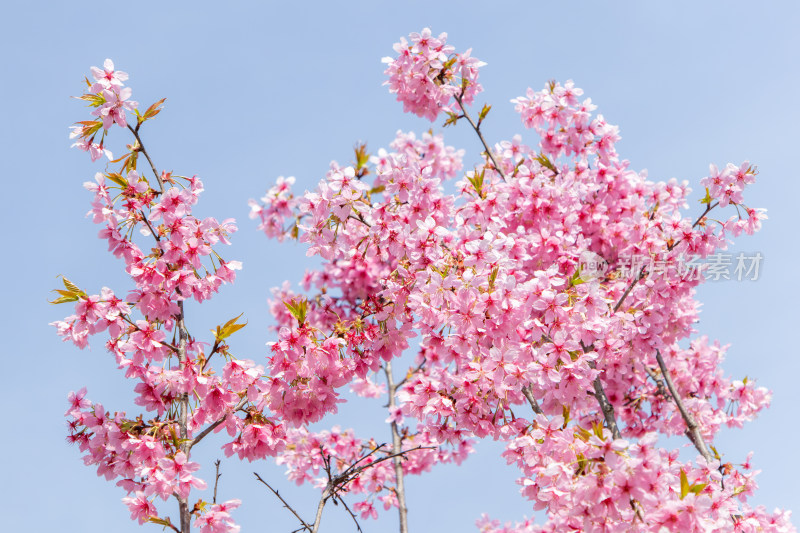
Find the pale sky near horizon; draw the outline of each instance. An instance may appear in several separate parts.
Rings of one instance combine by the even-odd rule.
[[[5,259],[2,263],[5,421],[1,446],[5,479],[0,494],[4,531],[142,531],[121,503],[124,492],[82,465],[77,449],[65,444],[66,393],[87,386],[90,398],[113,410],[137,411],[131,389],[100,342],[84,352],[62,343],[48,323],[63,318],[71,309],[46,303],[60,273],[95,292],[105,285],[123,293],[129,286],[119,262],[109,255],[86,214],[91,197],[81,186],[102,168],[71,147],[68,125],[87,118],[86,107],[68,97],[82,92],[82,78],[107,57],[130,75],[128,84],[142,107],[166,96],[165,110],[144,132],[148,149],[161,167],[201,177],[207,186],[198,208],[199,215],[238,219],[239,231],[223,256],[245,263],[239,280],[206,305],[188,305],[189,321],[199,333],[244,311],[250,325],[234,338],[234,353],[264,363],[272,333],[266,303],[270,288],[287,279],[297,284],[309,262],[301,245],[269,242],[248,217],[247,199],[260,197],[277,176],[297,176],[298,190],[314,187],[332,161],[349,162],[355,142],[366,141],[373,152],[391,142],[397,129],[442,132],[442,126],[405,113],[384,86],[382,59],[400,37],[426,27],[449,34],[448,42],[488,63],[479,77],[486,91],[476,99],[494,106],[484,128],[491,143],[519,134],[533,143],[508,100],[551,80],[573,80],[623,136],[617,150],[636,169],[647,168],[651,180],[686,179],[691,183],[693,208],[709,164],[749,161],[759,167],[758,182],[744,193],[749,206],[767,208],[769,217],[761,234],[742,238],[732,250],[763,254],[759,281],[709,282],[698,294],[704,305],[698,331],[731,346],[724,369],[730,376],[754,378],[774,392],[772,407],[742,430],[724,431],[715,444],[730,462],[741,462],[752,449],[761,487],[750,503],[800,510],[800,463],[797,459],[800,355],[793,333],[799,321],[797,202],[800,195],[796,166],[798,110],[791,94],[800,80],[800,8],[795,2],[571,2],[568,6],[529,2],[401,2],[141,2],[134,4],[6,2],[0,8],[6,27],[0,38],[5,127],[0,130],[0,171],[4,192]],[[532,514],[531,504],[519,497],[515,471],[505,466],[496,444],[486,443],[461,468],[438,466],[431,475],[408,481],[411,531],[475,531],[474,522],[483,512],[507,522]],[[198,455],[206,481],[213,482],[213,459],[222,458],[221,499],[240,498],[245,502],[233,515],[244,531],[287,533],[296,527],[293,517],[251,477],[254,470],[267,477],[309,517],[318,492],[286,482],[283,469],[266,463],[242,464],[208,444]],[[388,432],[380,404],[360,402],[344,409],[334,422],[363,432]],[[466,150],[465,167],[478,161],[479,144],[470,131],[460,127],[443,131],[447,143]],[[349,517],[333,505],[325,511],[325,532],[353,531]],[[362,521],[365,533],[395,530],[394,510],[378,522]],[[113,142],[131,142],[119,130]]]

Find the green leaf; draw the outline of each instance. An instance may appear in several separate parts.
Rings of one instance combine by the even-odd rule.
[[[491,110],[491,106],[485,103],[479,114],[478,121],[478,126],[481,126],[480,125],[487,115],[490,110]]]
[[[482,188],[484,181],[485,169],[481,169],[480,173],[474,172],[472,176],[467,176],[467,179],[473,186],[478,195],[482,198],[483,196]]]
[[[494,267],[491,272],[489,278],[489,286],[490,290],[494,290],[494,285],[499,271],[499,267]]]
[[[356,158],[356,170],[358,170],[365,166],[368,162],[370,157],[366,149],[366,144],[357,144],[354,149]]]
[[[80,299],[76,296],[63,296],[61,297],[54,299],[56,300],[49,301],[49,303],[54,304],[58,304],[72,302],[77,301]]]
[[[712,198],[710,197],[710,193],[708,188],[705,189],[706,193],[706,194],[704,198],[700,200],[700,203],[710,205],[712,201]]]
[[[689,489],[690,492],[696,495],[697,495],[704,490],[704,488],[709,484],[705,483],[696,483],[698,484],[693,484]]]
[[[558,174],[558,171],[554,165],[545,154],[539,154],[535,159],[543,166],[547,168],[557,174]]]
[[[165,102],[166,98],[162,98],[162,99],[151,105],[145,112],[142,116],[139,122],[143,122],[156,116],[161,111],[160,106]]]
[[[128,181],[123,177],[120,174],[113,172],[106,174],[106,177],[113,182],[123,188],[128,188]]]
[[[82,293],[82,292],[76,285],[66,278],[62,276],[62,281],[67,290],[74,293]]]
[[[57,304],[77,301],[82,298],[86,298],[86,293],[80,289],[72,282],[63,276],[61,276],[63,284],[67,290],[56,289],[52,291],[57,293],[61,296],[50,302],[52,304]]]
[[[685,472],[682,468],[680,471],[680,499],[684,499],[686,495],[688,495],[690,491],[690,486]]]
[[[721,457],[719,453],[716,448],[712,445],[709,446],[709,447],[713,453],[716,460],[721,460]]]
[[[457,121],[462,117],[456,113],[452,112],[447,112],[448,118],[443,125],[443,127],[452,126],[450,125],[454,125],[458,122]]]
[[[163,519],[156,516],[148,516],[148,522],[164,526],[164,529],[168,528],[174,528],[169,518],[169,517]]]
[[[294,299],[288,302],[284,300],[284,304],[292,315],[298,322],[301,328],[304,324],[307,312],[307,300],[303,299],[296,300]]]
[[[232,334],[246,326],[247,322],[240,324],[236,322],[243,314],[243,313],[232,319],[231,319],[221,326],[217,326],[216,330],[212,330],[212,333],[217,341],[221,341],[232,335]]]

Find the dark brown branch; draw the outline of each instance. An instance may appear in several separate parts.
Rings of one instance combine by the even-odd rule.
[[[664,361],[658,349],[656,352],[656,358],[669,391],[679,410],[687,426],[686,435],[698,451],[709,464],[713,459],[699,430],[699,426],[691,413],[686,408],[678,392],[675,387],[670,374]]]
[[[155,231],[150,222],[142,210],[140,213],[141,215],[143,220],[154,237],[158,244],[159,242],[160,244],[160,237],[156,231]]]
[[[333,481],[335,481],[338,487],[347,483],[362,472],[380,463],[390,459],[401,458],[409,452],[424,449],[436,449],[432,446],[417,446],[399,452],[386,455],[366,465],[356,468],[351,471],[352,466],[342,474],[334,477]],[[370,455],[379,449],[377,448],[367,455]]]
[[[213,499],[212,503],[216,504],[217,496],[218,483],[221,476],[219,469],[221,462],[219,459],[215,461],[215,479],[213,495]]]
[[[191,450],[191,448],[197,444],[227,419],[228,416],[234,412],[238,411],[246,402],[246,398],[242,398],[237,404],[234,408],[232,412],[224,415],[220,418],[211,424],[207,427],[192,440],[188,445],[188,449]]]
[[[265,481],[259,476],[259,474],[254,472],[255,477],[279,498],[282,503],[283,503],[284,507],[294,514],[295,516],[300,522],[305,530],[311,531],[312,529],[287,502],[283,498],[278,491],[273,488]]]
[[[616,313],[620,308],[625,300],[632,290],[638,283],[642,279],[645,277],[646,270],[646,266],[643,266],[638,274],[628,286],[623,294],[614,307],[612,312]]]
[[[606,426],[611,432],[614,439],[621,439],[621,434],[616,421],[615,411],[613,406],[606,396],[599,374],[592,383],[595,391],[594,395],[600,406],[605,420]],[[594,362],[590,362],[589,365],[593,370],[596,366]]]
[[[527,385],[521,389],[523,394],[528,401],[533,411],[537,414],[543,414],[541,408],[532,393],[532,389],[531,385]]]
[[[665,398],[669,398],[669,393],[666,388],[663,380],[656,375],[654,371],[649,368],[650,367],[645,366],[645,370],[649,377],[656,383],[657,389],[657,393]]]
[[[363,530],[361,528],[356,516],[346,503],[342,498],[337,498],[337,501],[341,503],[350,515],[354,522],[356,526],[359,533],[363,533]]]
[[[354,471],[358,464],[363,461],[370,457],[377,452],[383,448],[387,444],[383,443],[370,450],[368,453],[360,457],[357,461],[352,464],[343,472],[337,477],[353,477],[348,473],[352,470]],[[376,463],[371,463],[366,466],[371,466]]]

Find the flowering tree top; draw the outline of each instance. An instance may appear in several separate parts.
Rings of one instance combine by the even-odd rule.
[[[298,239],[323,260],[321,268],[305,274],[302,295],[285,285],[276,291],[271,309],[279,326],[264,366],[230,354],[228,339],[246,324],[237,317],[220,324],[206,342],[192,336],[185,321],[185,300],[207,301],[242,265],[224,259],[213,249],[237,229],[232,220],[196,219],[191,212],[203,189],[200,180],[159,171],[141,142],[140,127],[159,113],[162,100],[141,113],[124,83],[129,77],[107,60],[83,96],[95,118],[75,125],[76,145],[95,159],[111,157],[104,140],[116,124],[135,137],[116,172],[99,173],[86,187],[95,195],[90,214],[136,286],[124,299],[107,288],[92,296],[65,279],[56,303],[75,302],[75,313],[56,324],[60,335],[83,348],[92,334],[108,333],[107,347],[134,386],[143,414],[112,413],[85,399],[85,390],[70,395],[70,439],[78,444],[86,461],[123,488],[132,518],[188,533],[192,524],[204,532],[239,531],[230,513],[241,501],[218,502],[193,495],[208,488],[191,459],[191,449],[212,432],[227,432],[224,454],[252,461],[275,457],[293,481],[315,483],[322,491],[315,520],[303,519],[266,481],[258,477],[295,514],[303,530],[318,531],[326,501],[342,502],[354,520],[378,516],[376,507],[397,508],[401,533],[408,530],[403,476],[422,474],[441,462],[463,463],[477,438],[503,441],[505,461],[519,467],[521,492],[548,520],[504,525],[483,516],[477,523],[483,532],[602,531],[795,531],[785,511],[769,512],[746,504],[756,485],[749,458],[729,459],[713,443],[721,426],[739,427],[768,405],[771,394],[750,380],[728,378],[720,367],[726,348],[695,332],[699,308],[694,291],[706,274],[685,266],[724,249],[731,238],[757,231],[767,215],[744,204],[744,191],[758,173],[748,162],[711,168],[699,207],[690,210],[688,182],[650,182],[616,153],[619,133],[572,82],[552,83],[512,100],[524,126],[535,131],[535,145],[526,145],[520,136],[490,146],[480,130],[492,107],[484,105],[474,118],[467,108],[482,90],[477,78],[482,62],[425,29],[395,44],[396,55],[385,59],[388,88],[407,111],[434,121],[444,113],[447,127],[467,122],[485,147],[480,164],[463,171],[464,152],[445,145],[441,135],[399,132],[391,147],[372,156],[357,145],[352,166],[333,164],[314,192],[293,193],[294,178],[281,178],[250,211],[268,237]],[[344,386],[363,397],[388,398],[387,419],[391,444],[340,429],[312,433],[308,426],[336,412]],[[698,454],[689,460],[660,445],[659,436],[683,435]],[[418,338],[414,364],[397,379],[391,366],[411,345]],[[175,498],[180,520],[170,519],[155,503]],[[150,168],[138,170],[140,154]],[[359,500],[348,507],[344,494]]]

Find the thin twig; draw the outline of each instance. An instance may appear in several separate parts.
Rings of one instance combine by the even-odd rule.
[[[160,237],[156,231],[155,231],[150,222],[142,210],[140,212],[143,220],[154,237],[158,244],[159,242],[160,244]]]
[[[168,516],[165,520],[166,522],[165,526],[169,527],[174,531],[177,533],[181,533],[174,524],[172,524],[170,519]]]
[[[213,495],[213,499],[212,503],[216,505],[217,495],[218,483],[221,476],[219,469],[221,462],[219,459],[215,461],[215,468],[216,472],[215,477],[215,481]]]
[[[197,444],[220,425],[224,422],[231,413],[227,413],[207,427],[192,440],[188,445],[188,450],[192,450],[190,449]],[[242,398],[232,411],[232,413],[238,411],[247,401],[246,397]]]
[[[646,266],[643,266],[638,274],[628,286],[623,294],[614,307],[612,312],[616,313],[620,308],[623,303],[632,290],[638,283],[641,279],[645,278]]]
[[[361,528],[356,516],[343,499],[339,497],[338,499],[337,497],[338,502],[340,502],[348,512],[352,518],[357,528],[357,532],[363,533],[363,530]]]
[[[656,358],[669,391],[679,410],[687,426],[686,435],[698,451],[709,464],[713,459],[699,430],[699,426],[691,413],[686,409],[680,396],[674,385],[671,376],[663,359],[658,349],[656,352]]]
[[[654,371],[649,368],[650,367],[645,366],[645,370],[649,377],[656,383],[657,389],[657,393],[665,398],[669,397],[669,393],[665,387],[663,380],[656,375]]]
[[[259,476],[259,474],[254,472],[255,477],[270,490],[277,496],[284,505],[284,507],[291,511],[300,522],[302,524],[303,528],[310,531],[311,528],[288,503],[283,498],[278,491],[273,488],[264,480]]]
[[[153,173],[156,178],[160,188],[161,193],[165,192],[164,191],[164,184],[143,144],[138,133],[138,126],[136,130],[128,123],[127,127],[133,134],[137,141],[138,145],[138,150],[142,152],[150,165],[151,169]]]
[[[616,313],[620,308],[627,297],[639,281],[645,277],[646,266],[643,266],[637,276],[632,281],[614,307],[613,310]],[[694,229],[705,217],[712,209],[718,205],[718,202],[713,204],[707,204],[704,211],[695,221],[692,225]],[[667,252],[671,252],[683,239],[680,239],[667,247]]]
[[[476,133],[484,147],[487,155],[492,162],[495,168],[500,175],[503,181],[507,181],[505,174],[500,166],[497,162],[481,132],[479,127],[472,119],[469,115],[463,103],[461,96],[456,96],[455,99],[462,111],[464,118],[466,118]]]
[[[403,458],[409,452],[424,449],[437,449],[433,446],[420,446],[422,445],[407,449],[396,453],[392,453],[382,457],[366,465],[359,467],[345,475],[344,473],[334,477],[334,481],[337,481],[336,485],[341,485],[345,484],[364,471],[390,459],[399,458]],[[343,482],[339,482],[346,477],[347,479]]]
[[[411,371],[401,380],[395,385],[395,389],[399,389],[401,387],[406,383],[410,376],[412,376],[418,372],[423,368],[427,361],[426,357],[423,357],[422,361],[415,369]]]
[[[381,448],[386,445],[385,443],[379,445],[372,449],[366,454],[362,456],[355,462],[348,467],[339,477],[348,475],[348,471],[355,468],[358,463],[365,460],[381,449]]]

